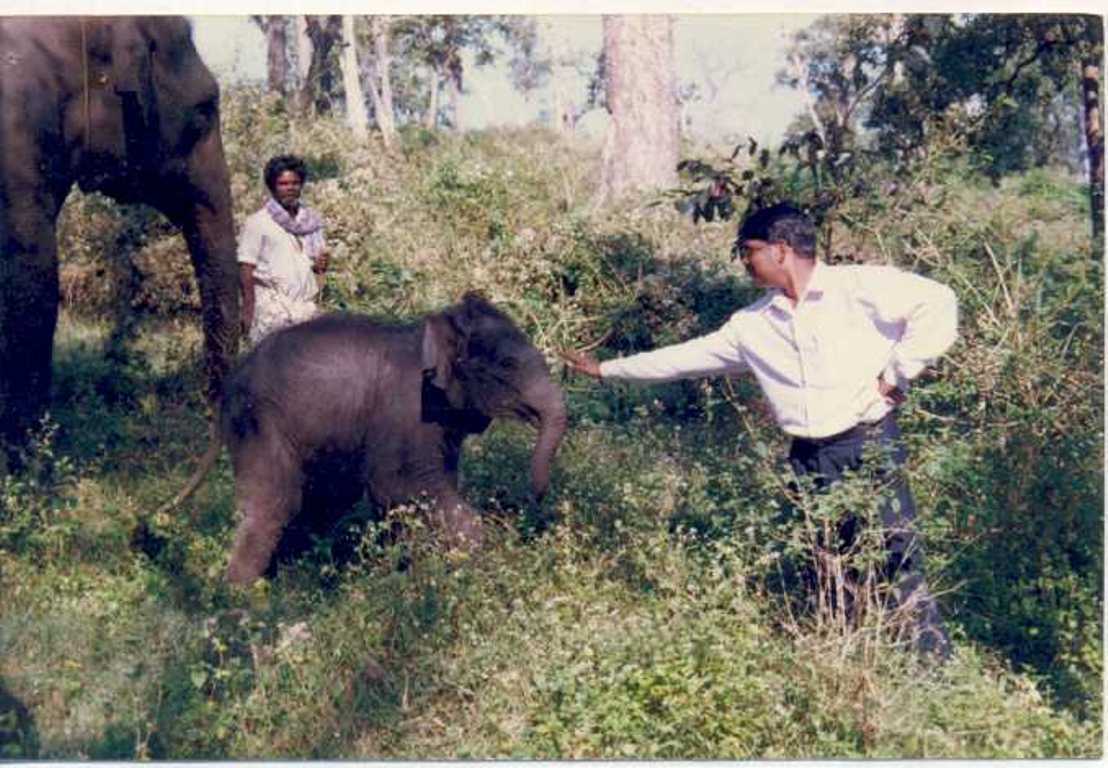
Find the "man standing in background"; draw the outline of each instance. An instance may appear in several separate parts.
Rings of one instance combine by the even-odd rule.
[[[246,220],[239,239],[238,254],[242,295],[242,323],[252,345],[256,344],[265,336],[282,327],[309,319],[317,314],[316,298],[319,291],[317,277],[327,270],[328,258],[321,216],[299,200],[307,175],[306,166],[300,158],[290,155],[281,155],[269,159],[264,170],[264,180],[270,195],[263,206]]]

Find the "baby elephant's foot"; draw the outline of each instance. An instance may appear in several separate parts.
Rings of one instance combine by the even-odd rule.
[[[467,504],[459,503],[443,509],[439,516],[439,537],[448,549],[467,553],[474,552],[480,549],[484,542],[484,537],[481,520]]]

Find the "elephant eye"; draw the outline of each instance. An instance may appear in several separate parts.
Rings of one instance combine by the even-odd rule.
[[[518,365],[518,361],[514,358],[508,357],[500,359],[499,363],[502,368],[506,370],[511,370],[515,369]]]

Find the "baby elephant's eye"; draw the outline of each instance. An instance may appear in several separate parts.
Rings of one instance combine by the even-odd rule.
[[[518,365],[518,361],[514,358],[507,357],[505,358],[501,358],[499,362],[501,368],[505,370],[511,370],[515,369]]]

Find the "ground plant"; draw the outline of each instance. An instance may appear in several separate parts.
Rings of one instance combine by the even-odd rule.
[[[554,350],[588,347],[609,358],[712,331],[759,292],[727,263],[736,219],[693,220],[663,196],[640,196],[595,209],[590,199],[600,155],[538,128],[449,134],[403,130],[397,148],[356,141],[337,119],[297,120],[275,99],[241,88],[224,95],[223,122],[238,224],[262,202],[261,167],[271,153],[303,154],[312,174],[304,197],[326,220],[333,261],[321,299],[325,307],[404,321],[478,290],[507,312],[545,354],[567,396],[570,422],[547,499],[535,508],[526,483],[533,436],[525,426],[501,422],[466,446],[462,489],[485,520],[490,542],[480,556],[458,559],[432,547],[417,500],[378,521],[361,505],[310,548],[249,588],[230,587],[223,578],[235,520],[232,471],[225,456],[185,508],[155,513],[184,484],[207,440],[197,296],[183,243],[159,214],[74,193],[61,214],[62,306],[50,409],[29,446],[25,470],[0,481],[0,758],[90,759],[589,758],[1093,758],[1102,752],[1103,472],[1103,263],[1088,235],[1088,198],[1078,177],[1043,168],[993,181],[941,151],[905,172],[874,165],[852,169],[850,193],[835,197],[824,226],[828,258],[899,265],[950,284],[960,299],[960,339],[911,390],[901,415],[932,585],[954,637],[955,655],[945,666],[928,666],[911,653],[873,575],[880,544],[863,537],[849,552],[827,549],[828,529],[844,508],[865,514],[882,490],[879,478],[859,476],[819,499],[792,482],[783,458],[786,446],[751,380],[683,382],[644,389],[564,375]],[[792,197],[828,200],[806,171],[797,174],[786,157],[750,163]],[[845,612],[847,589],[866,610]]]

